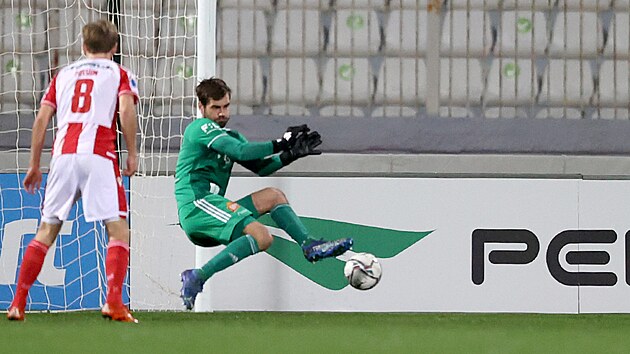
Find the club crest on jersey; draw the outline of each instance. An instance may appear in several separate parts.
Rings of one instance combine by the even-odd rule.
[[[227,205],[227,207],[230,211],[235,212],[240,208],[240,205],[234,202],[228,202]]]

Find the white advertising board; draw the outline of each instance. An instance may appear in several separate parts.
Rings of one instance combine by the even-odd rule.
[[[294,253],[300,251],[280,229],[270,229],[277,238],[269,252],[250,257],[211,278],[197,302],[196,311],[256,310],[260,311],[513,312],[569,313],[588,312],[630,312],[630,287],[626,281],[626,233],[630,228],[630,219],[623,214],[630,209],[630,181],[587,181],[572,179],[423,178],[236,177],[232,179],[227,196],[235,200],[264,187],[277,187],[286,194],[297,214],[320,226],[315,235],[331,238],[350,236],[356,238],[355,252],[369,251],[377,254],[383,267],[383,279],[373,290],[360,291],[340,283],[342,260],[331,259],[314,264],[297,262],[283,252]],[[222,248],[191,250],[189,242],[178,228],[164,225],[176,216],[174,197],[167,196],[166,177],[159,182],[147,178],[142,193],[135,193],[138,183],[132,183],[135,218],[143,218],[149,203],[151,218],[142,223],[134,221],[135,235],[152,239],[152,250],[137,250],[141,255],[132,266],[132,304],[167,309],[177,303],[179,272],[187,267],[203,264]],[[168,299],[168,306],[146,305],[157,303]],[[154,279],[167,278],[168,287]],[[196,260],[191,265],[190,255],[196,253]],[[146,241],[136,241],[139,248]],[[156,205],[156,194],[162,207]],[[152,298],[162,293],[162,299]]]

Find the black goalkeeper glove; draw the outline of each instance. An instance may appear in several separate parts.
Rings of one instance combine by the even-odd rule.
[[[316,131],[312,131],[314,132],[300,134],[293,145],[290,149],[281,153],[279,157],[284,166],[285,166],[298,159],[306,156],[313,155],[320,155],[322,152],[316,149],[322,142],[320,134]]]
[[[305,124],[298,126],[293,126],[288,128],[281,138],[272,141],[273,147],[273,152],[276,153],[283,151],[288,151],[295,143],[299,135],[308,133],[311,129]]]

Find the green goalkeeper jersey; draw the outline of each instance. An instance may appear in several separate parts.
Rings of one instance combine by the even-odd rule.
[[[210,193],[224,196],[227,188],[234,162],[237,162],[247,168],[261,176],[267,175],[274,172],[283,166],[277,154],[273,155],[273,145],[271,141],[263,142],[249,142],[243,135],[236,131],[221,127],[212,120],[205,118],[200,118],[193,121],[185,130],[177,162],[175,180],[175,196],[179,208],[203,197]]]

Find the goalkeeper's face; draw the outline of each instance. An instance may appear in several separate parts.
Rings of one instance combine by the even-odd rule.
[[[211,98],[207,105],[203,106],[200,102],[199,107],[201,112],[204,117],[210,119],[215,122],[221,127],[225,127],[228,122],[230,118],[230,98],[227,93],[224,97],[219,100],[215,100]]]

